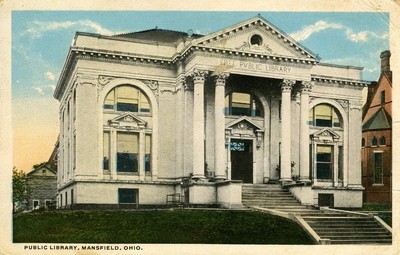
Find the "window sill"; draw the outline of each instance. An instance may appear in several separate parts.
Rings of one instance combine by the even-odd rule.
[[[137,177],[138,173],[139,172],[117,172],[117,175],[132,175],[132,176],[136,175]]]
[[[373,187],[379,187],[386,186],[384,184],[372,184]]]

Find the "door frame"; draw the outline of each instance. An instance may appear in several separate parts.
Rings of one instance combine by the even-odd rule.
[[[232,165],[231,154],[230,145],[232,140],[245,140],[249,141],[249,139],[252,143],[252,183],[256,183],[256,165],[257,167],[256,158],[256,138],[254,137],[237,137],[231,136],[228,138],[227,155],[227,161],[228,171],[227,176],[228,174],[228,179],[231,180],[232,178]]]

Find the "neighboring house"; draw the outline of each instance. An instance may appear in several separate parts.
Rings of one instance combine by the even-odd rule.
[[[260,16],[250,19],[207,35],[202,35],[159,29],[109,36],[77,32],[60,76],[54,95],[60,102],[60,132],[58,152],[57,208],[132,208],[165,205],[168,195],[178,196],[191,206],[212,206],[233,207],[241,205],[241,183],[256,184],[269,183],[296,184],[287,187],[303,204],[342,207],[361,207],[363,188],[361,184],[361,150],[362,90],[366,85],[361,79],[362,68],[321,63],[316,55]]]
[[[367,101],[363,108],[362,143],[362,183],[365,188],[363,201],[367,203],[391,203],[392,171],[392,73],[390,69],[390,51],[385,51],[380,54],[381,60],[381,73],[378,82],[372,82],[368,87],[368,92]]]
[[[28,198],[28,210],[43,208],[55,208],[55,202],[57,191],[57,172],[51,168],[49,163],[45,163],[37,167],[27,174]]]

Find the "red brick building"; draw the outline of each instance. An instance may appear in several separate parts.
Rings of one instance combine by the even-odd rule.
[[[372,82],[368,87],[368,94],[367,101],[363,108],[362,145],[362,183],[365,188],[362,200],[366,203],[391,203],[392,171],[392,77],[392,73],[390,69],[390,51],[385,51],[380,54],[381,60],[381,73],[378,82]]]

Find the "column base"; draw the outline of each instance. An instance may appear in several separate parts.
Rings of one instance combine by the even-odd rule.
[[[299,182],[301,182],[307,184],[311,183],[311,180],[307,178],[303,178],[301,176]]]
[[[207,178],[203,175],[193,175],[191,178],[192,180],[197,181],[205,181],[206,179]]]

